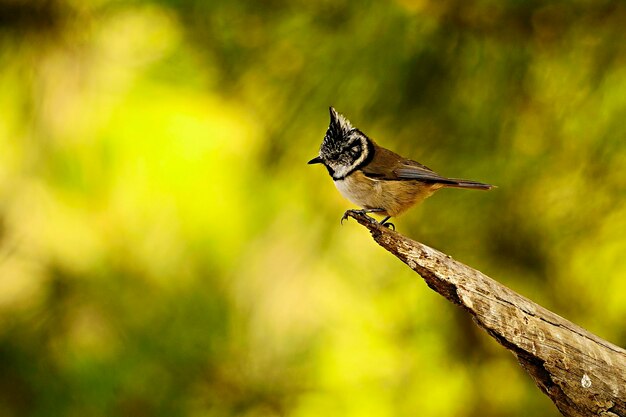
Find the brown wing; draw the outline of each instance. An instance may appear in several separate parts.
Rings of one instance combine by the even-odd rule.
[[[488,190],[494,188],[493,185],[482,183],[477,181],[442,177],[423,165],[411,160],[405,160],[402,167],[395,170],[396,174],[400,180],[412,179],[440,184],[443,184],[447,187],[470,189]]]
[[[489,190],[495,186],[475,181],[444,177],[438,174],[426,166],[415,161],[406,159],[395,153],[382,147],[376,146],[375,155],[371,162],[362,168],[364,175],[370,178],[383,181],[401,181],[414,180],[437,184],[443,184],[448,187],[472,189]]]
[[[368,177],[382,180],[393,180],[397,181],[406,180],[418,180],[430,182],[447,183],[454,183],[454,181],[441,176],[433,171],[429,168],[417,162],[403,158],[399,155],[387,149],[377,146],[373,160],[366,166],[362,168],[363,173]]]
[[[450,184],[455,183],[455,181],[442,176],[433,171],[429,168],[415,161],[409,160],[404,160],[394,172],[400,180],[409,180],[411,179],[424,181]]]

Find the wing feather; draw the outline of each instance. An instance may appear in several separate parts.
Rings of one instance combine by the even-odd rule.
[[[443,184],[447,186],[459,188],[484,189],[492,189],[492,185],[480,183],[475,181],[444,177],[438,174],[426,166],[415,161],[403,158],[399,155],[387,149],[377,146],[375,155],[372,161],[361,169],[365,176],[378,181],[401,181],[416,180],[436,184]]]
[[[427,167],[414,161],[409,160],[405,160],[400,166],[393,171],[398,180],[417,180],[450,184],[454,183],[456,182],[438,174]]]

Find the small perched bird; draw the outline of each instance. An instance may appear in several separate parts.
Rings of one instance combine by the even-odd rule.
[[[349,122],[346,118],[330,107],[330,123],[320,148],[319,155],[308,162],[308,164],[323,164],[327,169],[337,188],[344,197],[363,208],[360,213],[377,213],[386,217],[379,223],[390,227],[394,227],[388,220],[399,215],[431,195],[436,191],[445,187],[485,190],[489,190],[495,186],[474,181],[443,177],[418,162],[405,158],[377,144]],[[346,218],[347,211],[342,220]]]

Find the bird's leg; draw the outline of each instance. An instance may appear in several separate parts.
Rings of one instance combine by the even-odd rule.
[[[390,216],[386,216],[381,222],[380,220],[380,224],[391,229],[395,231],[395,225],[392,223],[388,222],[388,220],[392,217]]]
[[[374,213],[379,212],[383,212],[386,210],[382,208],[374,208],[372,209],[364,209],[356,210],[352,209],[345,212],[341,219],[341,224],[343,224],[343,221],[347,219],[349,214],[351,213],[360,214]]]

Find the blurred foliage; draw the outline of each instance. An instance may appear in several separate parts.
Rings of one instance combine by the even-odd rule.
[[[462,313],[425,287],[407,268],[375,245],[360,226],[339,224],[340,215],[351,205],[340,197],[323,169],[304,164],[317,153],[326,125],[330,103],[381,144],[420,161],[443,174],[498,184],[493,192],[443,191],[395,222],[399,230],[477,268],[610,341],[626,346],[626,198],[626,6],[620,1],[417,0],[375,1],[237,0],[0,0],[0,416],[412,416],[557,416],[555,408],[505,350],[481,332]]]

